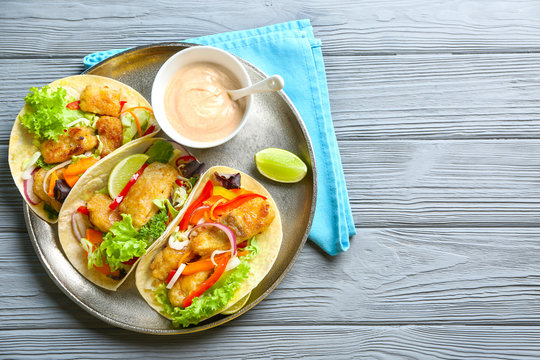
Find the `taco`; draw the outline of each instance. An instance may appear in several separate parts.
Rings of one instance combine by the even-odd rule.
[[[60,79],[40,89],[33,87],[25,99],[25,105],[18,115],[11,132],[9,148],[9,162],[12,175],[21,194],[32,210],[47,222],[55,223],[62,204],[82,173],[119,148],[134,140],[155,135],[160,130],[154,117],[150,105],[143,96],[129,86],[109,78],[91,75],[79,75]]]
[[[74,267],[84,276],[97,285],[110,290],[116,290],[135,267],[138,260],[165,232],[179,214],[201,174],[196,171],[202,169],[202,165],[183,148],[175,149],[172,143],[162,139],[148,138],[129,144],[120,151],[107,157],[96,166],[88,170],[73,188],[69,197],[65,202],[60,212],[58,228],[60,242],[65,254]]]
[[[171,321],[175,327],[196,324],[217,314],[225,312],[232,307],[239,310],[243,301],[268,273],[277,257],[282,239],[282,227],[279,212],[273,199],[264,187],[247,175],[231,168],[219,166],[210,168],[202,177],[182,215],[158,244],[143,257],[136,271],[136,284],[139,291],[150,306]]]

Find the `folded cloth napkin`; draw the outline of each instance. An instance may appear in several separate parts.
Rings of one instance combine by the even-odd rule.
[[[349,249],[349,237],[356,234],[348,197],[339,151],[331,117],[329,98],[320,40],[315,38],[309,20],[298,20],[249,30],[224,33],[185,40],[187,42],[218,47],[236,55],[255,65],[267,74],[280,74],[285,80],[284,90],[295,105],[305,123],[313,145],[318,175],[317,180],[318,188],[316,209],[309,238],[332,256]],[[90,67],[102,60],[127,49],[119,49],[91,54],[84,58],[84,66]]]

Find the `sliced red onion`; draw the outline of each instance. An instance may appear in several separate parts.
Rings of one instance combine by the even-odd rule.
[[[237,267],[241,262],[237,256],[233,256],[229,261],[226,266],[225,271],[228,271],[233,269]]]
[[[79,242],[85,236],[87,227],[82,214],[77,211],[75,211],[72,216],[71,220],[73,233]]]
[[[43,189],[46,194],[48,193],[48,179],[51,174],[58,169],[63,167],[71,163],[72,162],[71,158],[70,160],[68,160],[59,164],[48,171],[45,176],[43,184]]]
[[[29,203],[33,205],[35,205],[39,204],[42,200],[34,193],[33,188],[34,180],[33,176],[34,174],[37,170],[35,167],[33,172],[31,173],[29,178],[24,180],[23,183],[25,196]]]
[[[184,263],[179,266],[179,267],[169,283],[168,283],[166,287],[170,290],[174,285],[180,276],[186,266],[186,264]]]
[[[229,250],[214,250],[210,258],[212,263],[216,266],[219,265],[215,262],[214,258],[215,256],[223,253],[227,253],[231,251]]]
[[[237,246],[236,237],[233,231],[228,227],[224,225],[217,223],[201,223],[203,224],[199,224],[192,229],[188,235],[188,238],[191,238],[191,235],[195,229],[196,229],[207,226],[213,226],[218,228],[225,232],[230,242],[231,246],[231,252],[233,256],[236,255],[237,250]]]

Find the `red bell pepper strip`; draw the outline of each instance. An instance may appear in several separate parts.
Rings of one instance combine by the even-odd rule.
[[[127,102],[128,101],[120,101],[120,111],[121,113],[124,106]]]
[[[155,125],[151,125],[144,133],[143,136],[145,136],[153,132],[155,128]]]
[[[81,206],[76,210],[79,212],[87,216],[89,216],[89,211],[87,207],[85,206]]]
[[[112,210],[116,209],[121,202],[127,194],[128,192],[134,184],[142,174],[148,165],[148,163],[145,163],[136,173],[132,175],[132,176],[124,188],[120,193],[108,207]]]
[[[230,258],[230,252],[228,256],[226,255],[219,259],[217,259],[217,266],[211,276],[201,284],[194,290],[190,292],[188,296],[184,299],[182,304],[184,308],[189,307],[192,303],[193,299],[200,296],[213,285],[217,282],[225,270]]]
[[[192,225],[197,225],[201,218],[206,217],[207,214],[211,207],[212,206],[206,205],[202,205],[202,206],[194,210],[190,218],[190,222],[188,222]]]
[[[175,182],[178,186],[182,187],[183,185],[183,180],[179,179],[176,179]]]
[[[80,100],[76,101],[66,104],[66,108],[73,110],[75,110],[79,109]]]
[[[180,166],[179,161],[182,160],[184,164],[189,162],[192,161],[197,161],[197,160],[194,156],[190,155],[186,155],[188,156],[183,156],[179,157],[176,161],[176,166]]]
[[[257,194],[252,193],[250,194],[246,194],[240,195],[233,199],[225,203],[219,205],[215,207],[213,212],[215,216],[220,216],[225,213],[233,209],[254,198],[259,197],[266,201],[267,197]]]
[[[182,220],[180,221],[179,228],[180,231],[185,231],[189,225],[189,221],[194,210],[200,207],[205,200],[209,198],[212,194],[213,188],[213,183],[209,180],[208,180],[199,196],[187,209],[183,216]]]

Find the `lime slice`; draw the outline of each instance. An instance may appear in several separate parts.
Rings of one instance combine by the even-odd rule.
[[[110,174],[108,182],[108,190],[110,195],[112,199],[116,198],[124,188],[129,181],[133,174],[137,172],[143,165],[149,157],[149,156],[142,154],[135,154],[124,159],[117,164],[114,168]]]
[[[234,304],[222,312],[221,313],[221,314],[226,315],[230,315],[235,313],[239,311],[247,302],[250,296],[251,292],[239,300]]]
[[[263,175],[268,178],[275,181],[285,183],[294,183],[298,182],[304,178],[307,172],[307,166],[298,156],[284,149],[272,148],[268,148],[258,152],[255,156],[255,160],[258,171]]]

